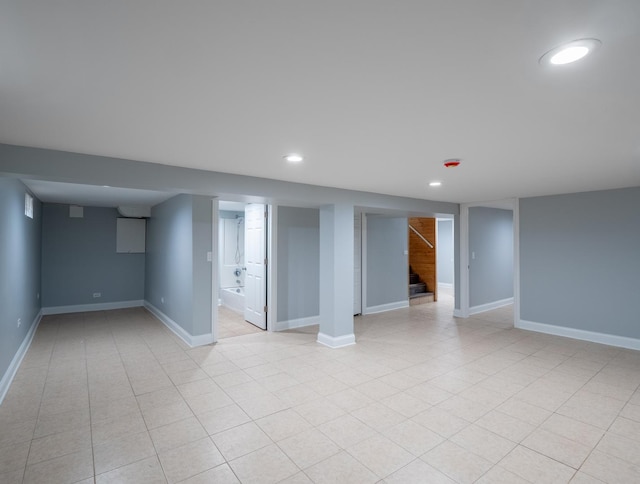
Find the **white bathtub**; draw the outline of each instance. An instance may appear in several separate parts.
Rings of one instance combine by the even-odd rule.
[[[221,304],[230,309],[244,316],[245,302],[244,287],[229,287],[227,288],[222,288],[220,292],[221,298]]]

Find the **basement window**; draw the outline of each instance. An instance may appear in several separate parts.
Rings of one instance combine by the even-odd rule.
[[[26,193],[25,194],[25,216],[29,217],[29,218],[33,219],[33,198],[30,194]]]

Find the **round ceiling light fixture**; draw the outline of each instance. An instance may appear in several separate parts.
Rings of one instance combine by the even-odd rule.
[[[593,38],[589,38],[585,39],[581,39],[566,43],[548,51],[539,59],[539,63],[543,65],[563,65],[572,63],[583,58],[597,49],[602,45],[601,41]]]
[[[444,167],[449,168],[453,168],[459,166],[461,162],[461,159],[453,158],[449,159],[445,159],[443,163]]]
[[[297,163],[302,162],[304,158],[299,154],[295,153],[291,153],[289,154],[284,156],[284,159],[288,162],[293,163]]]

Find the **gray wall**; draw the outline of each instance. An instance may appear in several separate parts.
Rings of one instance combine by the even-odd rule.
[[[640,322],[638,299],[640,292],[640,187],[626,189],[602,191],[555,196],[520,199],[520,258],[521,320],[635,338],[640,338]]]
[[[513,212],[509,210],[481,207],[470,207],[469,212],[469,297],[471,308],[513,297]]]
[[[367,298],[366,303],[368,308],[385,304],[408,301],[408,256],[403,253],[408,250],[408,223],[406,218],[390,218],[378,216],[368,215],[366,223],[366,248]]]
[[[453,228],[453,220],[437,220],[437,242],[436,246],[437,258],[437,282],[445,284],[454,284],[454,251]]]
[[[45,203],[43,207],[42,240],[42,307],[65,306],[142,300],[144,296],[145,254],[130,254],[116,253],[116,228],[118,213],[115,208],[84,207],[84,218],[69,218],[69,205]],[[95,292],[101,293],[101,298],[92,298]]]
[[[192,336],[211,333],[211,263],[207,261],[207,252],[211,251],[212,217],[211,200],[207,197],[200,197],[182,194],[172,198],[152,208],[151,217],[147,223],[147,242],[145,283],[145,300],[160,310]]]
[[[40,202],[34,198],[34,218],[30,219],[24,215],[25,193],[29,191],[19,180],[0,178],[0,381],[5,374],[11,362],[39,313],[41,306],[38,297],[40,293],[41,267],[41,230],[42,212]],[[21,327],[17,327],[17,319],[21,318]]]
[[[278,210],[277,225],[277,246],[278,281],[277,293],[278,321],[287,321],[302,318],[319,316],[319,278],[320,270],[319,263],[320,257],[319,236],[319,210],[315,209],[296,208],[280,206]]]

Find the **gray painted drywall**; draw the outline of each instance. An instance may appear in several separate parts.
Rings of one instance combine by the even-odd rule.
[[[453,228],[453,220],[437,220],[437,241],[436,245],[437,251],[437,282],[445,284],[453,284],[454,280],[454,251]]]
[[[469,212],[469,297],[470,308],[499,301],[513,297],[513,212],[509,210],[483,207],[470,207]]]
[[[319,209],[315,209],[288,207],[279,206],[278,210],[277,227],[277,262],[278,266],[277,309],[277,321],[287,321],[319,315],[320,235]]]
[[[212,203],[209,197],[181,194],[153,207],[147,225],[147,242],[145,283],[145,300],[152,304],[185,330],[189,335],[194,336],[211,333],[212,263],[207,261],[207,253],[212,250]]]
[[[405,253],[408,249],[408,223],[406,218],[373,216],[367,214],[366,229],[366,254],[367,296],[366,300],[367,308],[388,304],[408,301],[408,257]]]
[[[41,203],[34,197],[34,219],[25,216],[25,194],[29,190],[19,181],[14,179],[0,178],[0,380],[2,380],[11,362],[35,321],[41,309],[40,299],[41,263],[41,226],[42,216]],[[21,319],[21,326],[17,326],[17,319]]]
[[[243,198],[247,201],[289,206],[316,207],[327,204],[342,203],[354,206],[372,208],[377,212],[390,211],[410,212],[415,216],[436,216],[440,214],[459,214],[458,204],[348,190],[208,171],[114,158],[52,150],[0,144],[0,176],[6,176],[95,185],[103,185],[164,191],[174,193],[183,193],[216,196],[222,200]]]
[[[640,321],[638,301],[640,290],[640,187],[633,188],[520,199],[520,300],[521,320],[640,339]]]
[[[455,310],[461,310],[461,289],[460,282],[462,278],[461,273],[462,268],[460,262],[460,215],[454,215],[454,225],[453,229],[454,233],[454,272],[455,276],[454,281],[454,293],[455,297],[454,306]]]
[[[179,195],[151,208],[151,218],[147,222],[147,240],[145,286],[145,299],[165,314],[188,333],[193,335],[193,307],[192,302],[193,286],[193,238],[192,197],[188,195]]]
[[[115,208],[83,207],[83,218],[69,218],[69,205],[45,203],[43,207],[42,238],[42,305],[46,308],[79,305],[142,300],[144,296],[145,257],[143,253],[116,253],[116,229],[118,214]],[[102,297],[94,298],[92,293],[100,293]]]
[[[207,255],[212,249],[212,198],[203,196],[193,196],[192,200],[193,246],[192,252],[193,256],[193,280],[192,284],[193,292],[192,298],[193,310],[193,330],[192,335],[201,335],[211,333],[211,324],[212,274],[213,264],[207,260]]]

